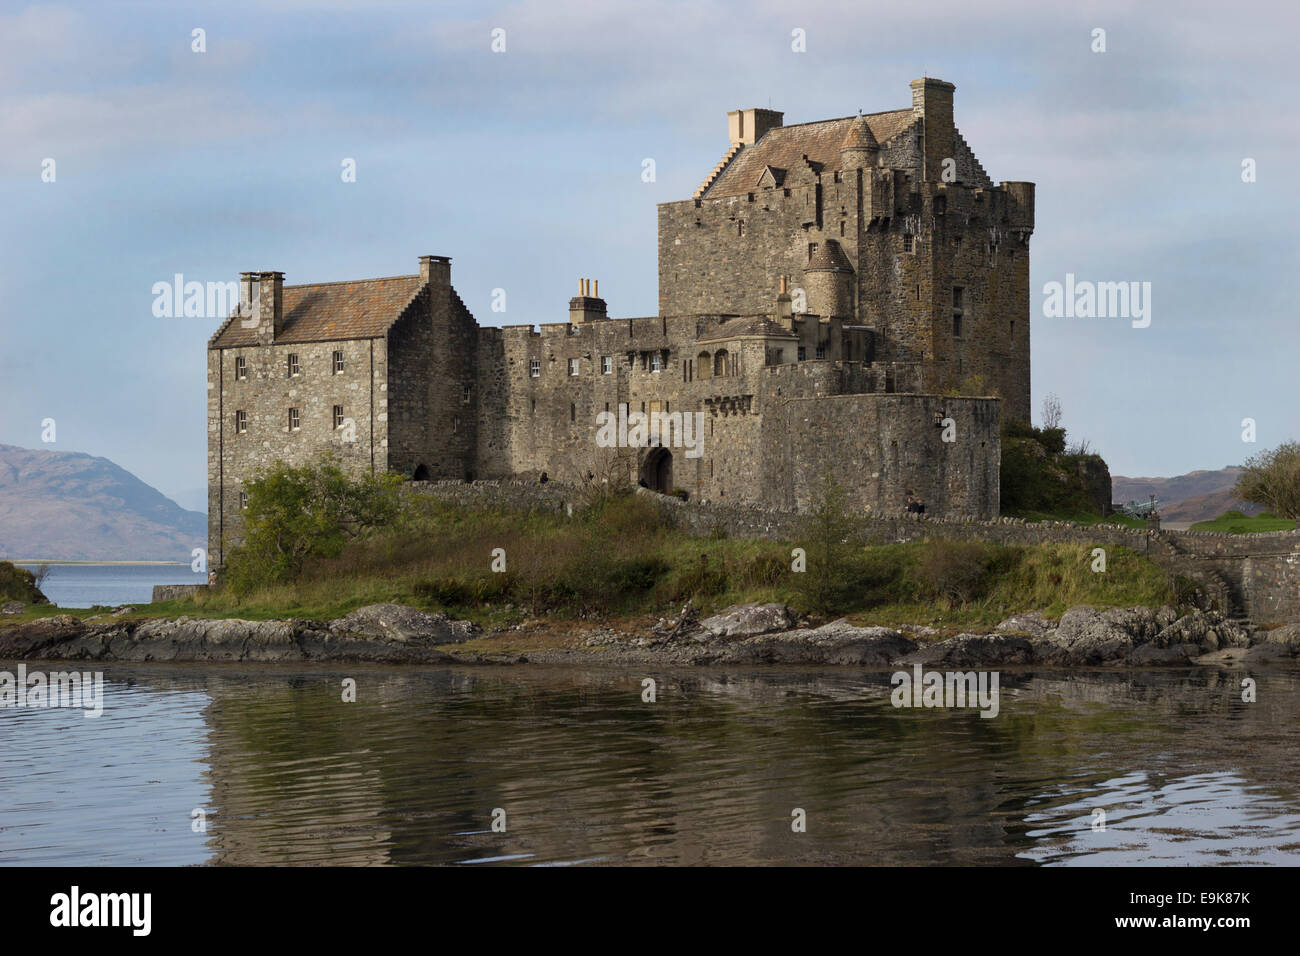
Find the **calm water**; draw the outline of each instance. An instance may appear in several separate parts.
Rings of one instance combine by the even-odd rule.
[[[641,673],[539,668],[182,668],[158,665],[106,670],[106,713],[95,720],[67,710],[0,708],[0,864],[739,864],[1254,864],[1300,863],[1300,751],[1296,735],[1300,672],[1257,672],[1258,703],[1240,702],[1240,673],[1211,671],[1012,675],[1004,672],[1000,715],[989,721],[971,712],[895,709],[888,703],[888,675],[837,670],[694,671],[658,673],[658,703],[641,702]],[[343,678],[357,679],[357,703],[340,702]],[[791,833],[792,809],[807,811],[807,833]],[[193,809],[207,811],[207,833],[192,832]],[[494,807],[506,811],[506,833],[490,829]],[[1106,811],[1106,831],[1092,829],[1098,808]]]
[[[190,564],[164,565],[131,565],[81,564],[77,565],[50,565],[50,572],[42,585],[42,591],[54,604],[69,608],[85,608],[99,605],[115,607],[126,604],[149,603],[155,584],[204,584],[208,575],[192,573]],[[22,564],[31,571],[38,565]]]

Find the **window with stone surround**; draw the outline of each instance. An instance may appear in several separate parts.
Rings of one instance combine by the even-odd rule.
[[[342,374],[345,370],[345,363],[343,350],[334,350],[332,360],[332,368],[333,374]]]
[[[288,412],[288,424],[290,431],[296,431],[300,430],[300,414],[298,408],[290,408]]]
[[[333,408],[333,427],[337,429],[342,427],[344,423],[344,407],[340,405],[335,405]]]
[[[300,373],[300,367],[299,358],[296,353],[291,353],[287,356],[286,363],[286,369],[287,377],[297,377]]]
[[[540,360],[536,359],[529,359],[529,376],[535,378],[540,376]]]
[[[235,429],[236,433],[247,433],[247,415],[245,410],[237,410],[235,413]]]
[[[909,233],[904,233],[903,238],[903,253],[914,253],[914,236]]]
[[[236,380],[245,380],[247,377],[247,367],[246,358],[242,356],[236,356],[235,361],[235,376]]]
[[[806,360],[806,347],[800,346],[797,350],[797,361],[802,362]]]
[[[650,372],[655,373],[662,371],[662,355],[658,352],[654,352],[650,354]]]
[[[462,392],[462,404],[470,404],[472,400],[472,385],[464,385]]]
[[[248,493],[240,490],[238,497],[238,507],[241,509],[246,509],[248,505]]]
[[[580,360],[577,358],[570,358],[568,361],[568,376],[578,376],[580,373]]]
[[[953,334],[954,338],[962,338],[962,316],[959,314],[953,314]]]
[[[816,349],[816,360],[824,360],[826,356],[825,351],[825,345],[818,345]]]
[[[613,373],[613,363],[612,356],[607,355],[601,357],[601,374],[605,375]]]

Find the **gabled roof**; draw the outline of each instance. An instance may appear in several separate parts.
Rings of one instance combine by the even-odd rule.
[[[786,169],[770,166],[765,166],[756,184],[757,188],[769,188],[780,187],[784,181],[787,171]]]
[[[840,150],[847,140],[858,115],[847,117],[769,129],[755,144],[744,146],[703,195],[703,198],[743,195],[753,190],[765,167],[789,170],[804,162],[819,164],[822,168],[839,169],[841,163]],[[908,108],[866,115],[863,119],[869,131],[879,145],[883,145],[916,123],[916,115]]]
[[[325,283],[284,287],[282,303],[285,317],[282,332],[276,336],[275,344],[293,344],[337,340],[381,337],[421,290],[423,282],[419,274],[357,281]],[[257,345],[257,328],[243,328],[237,316],[231,316],[209,343],[209,348],[216,349]]]

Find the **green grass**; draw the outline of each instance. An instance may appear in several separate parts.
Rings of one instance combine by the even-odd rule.
[[[1235,534],[1242,534],[1296,529],[1296,521],[1277,517],[1267,512],[1249,518],[1239,511],[1231,510],[1215,519],[1196,523],[1191,526],[1189,530],[1223,532]]]
[[[1110,524],[1139,529],[1144,529],[1146,525],[1145,520],[1133,518],[1125,514],[1117,512],[1105,518],[1097,514],[1085,512],[1063,513],[1050,513],[1034,511],[1021,511],[1009,515],[1032,522],[1049,521],[1070,521],[1082,526],[1090,526],[1098,524]]]
[[[1108,546],[1106,573],[1092,573],[1092,545],[1001,546],[983,542],[938,541],[871,546],[841,545],[834,553],[819,549],[811,538],[778,542],[720,537],[694,537],[670,526],[664,513],[637,495],[576,516],[459,510],[427,499],[395,529],[350,545],[338,558],[310,562],[296,582],[259,588],[241,597],[224,589],[157,605],[140,605],[132,616],[334,619],[364,605],[390,601],[443,612],[494,628],[536,618],[564,621],[637,619],[674,615],[690,600],[702,615],[736,603],[778,601],[807,612],[825,601],[809,587],[812,575],[827,574],[835,580],[834,599],[820,617],[847,616],[856,622],[890,625],[923,624],[952,628],[992,624],[1016,613],[1037,610],[1055,617],[1077,604],[1156,606],[1173,602],[1174,586],[1166,572],[1132,551]],[[15,622],[60,612],[85,617],[102,611],[31,608]],[[792,548],[807,552],[807,571],[792,571]],[[506,572],[492,571],[493,550],[505,550]],[[817,568],[817,554],[838,554],[833,568]]]

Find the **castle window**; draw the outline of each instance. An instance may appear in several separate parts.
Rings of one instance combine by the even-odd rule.
[[[713,359],[714,363],[713,374],[716,377],[724,376],[728,374],[728,353],[726,349],[719,349],[714,355]]]
[[[235,413],[235,429],[236,433],[247,433],[247,413],[243,410],[237,410]]]
[[[817,249],[817,243],[809,243],[807,253],[808,251],[808,259],[810,262]]]
[[[953,314],[953,336],[956,338],[961,338],[962,334],[962,316],[959,314]]]
[[[570,410],[570,418],[571,422],[576,421],[576,404],[571,403]]]
[[[332,358],[332,368],[333,374],[342,374],[345,370],[344,352],[340,350],[334,350]]]
[[[953,308],[959,310],[963,307],[963,287],[953,287]]]
[[[462,404],[470,404],[472,400],[472,386],[464,384],[462,392]]]
[[[529,359],[529,377],[536,378],[540,376],[540,360],[536,359]]]
[[[300,373],[300,369],[299,358],[297,354],[292,353],[287,356],[286,368],[288,377],[297,377]]]
[[[903,237],[903,253],[914,253],[914,236],[909,233],[905,233]]]
[[[335,405],[333,408],[333,425],[335,429],[341,428],[344,423],[344,408],[340,405]]]
[[[797,360],[801,362],[806,360],[806,347],[800,346],[797,350]]]
[[[959,235],[953,238],[953,242],[955,251],[959,252],[961,248],[962,242],[962,237]]]
[[[288,424],[290,431],[296,431],[300,430],[300,414],[298,408],[290,408],[288,414]]]
[[[818,345],[816,349],[816,360],[824,360],[826,356],[825,355],[825,345]]]
[[[241,509],[246,509],[248,505],[248,493],[240,490],[238,498],[238,507]]]
[[[662,369],[662,355],[658,352],[654,352],[650,354],[650,371],[654,373],[660,372]]]
[[[1010,320],[1009,333],[1012,337],[1014,335],[1014,331],[1015,321],[1014,319]]]
[[[531,399],[530,412],[531,413],[535,414],[536,410],[536,398]]]
[[[460,417],[454,417],[452,424],[452,434],[459,434],[460,424]]]
[[[238,355],[235,359],[235,376],[236,380],[245,380],[247,377],[247,369],[246,358]]]
[[[580,360],[577,358],[570,358],[568,361],[568,374],[571,376],[578,376],[580,372]]]
[[[842,182],[842,171],[835,171],[833,176],[833,180],[836,184]]]
[[[843,218],[840,222],[840,236],[843,237],[845,236],[846,224]]]
[[[606,355],[601,357],[601,374],[605,375],[612,374],[613,370],[613,363],[612,356]]]
[[[738,236],[743,237],[744,235],[744,221],[740,220],[737,224],[738,232]]]

